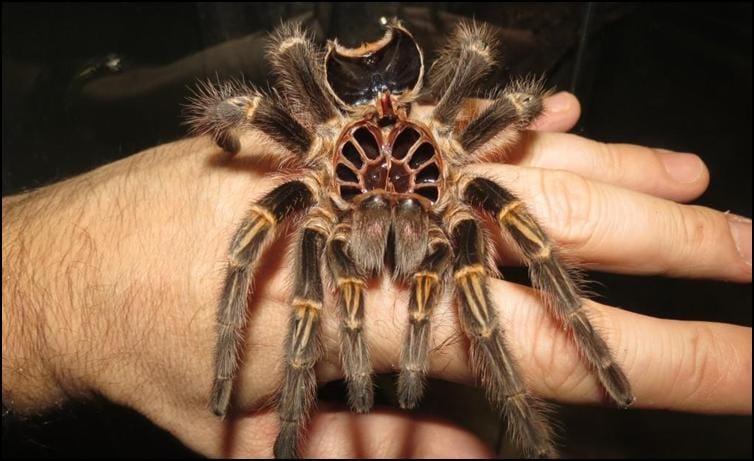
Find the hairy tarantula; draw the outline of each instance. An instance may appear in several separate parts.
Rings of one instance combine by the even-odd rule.
[[[192,103],[191,123],[196,132],[211,134],[219,146],[231,154],[239,153],[243,130],[256,129],[286,149],[288,155],[306,171],[273,189],[253,205],[231,241],[225,283],[217,313],[218,331],[211,405],[216,415],[225,416],[229,406],[253,275],[263,250],[283,221],[298,213],[304,216],[297,236],[293,309],[285,347],[284,381],[277,405],[281,426],[273,451],[278,458],[293,457],[316,395],[315,363],[321,358],[318,333],[325,292],[323,280],[335,286],[341,317],[341,357],[351,409],[367,413],[373,404],[372,367],[363,334],[365,280],[387,272],[410,285],[408,329],[400,360],[398,395],[402,408],[413,408],[422,397],[428,360],[431,314],[446,287],[455,289],[461,325],[470,343],[471,365],[491,401],[505,416],[510,434],[527,456],[556,456],[552,431],[541,402],[527,392],[520,370],[508,348],[487,288],[487,278],[497,273],[480,220],[482,214],[490,214],[515,242],[529,267],[533,284],[542,291],[553,314],[564,324],[611,398],[623,408],[634,401],[628,380],[589,321],[580,292],[553,243],[518,198],[497,182],[461,172],[461,166],[480,161],[485,151],[510,147],[532,120],[542,112],[543,86],[538,81],[518,81],[495,93],[486,108],[467,114],[464,102],[477,93],[484,78],[496,63],[497,41],[490,27],[477,23],[461,23],[429,72],[429,93],[422,92],[425,66],[423,54],[410,32],[393,19],[380,40],[350,49],[331,41],[322,55],[299,24],[284,24],[271,39],[268,57],[279,78],[279,90],[266,94],[237,82],[203,85]],[[411,108],[424,93],[439,98],[430,116],[418,117]]]

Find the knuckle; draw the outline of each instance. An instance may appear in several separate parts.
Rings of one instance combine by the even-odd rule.
[[[691,404],[705,397],[716,388],[718,384],[723,378],[720,367],[716,366],[717,361],[715,358],[718,340],[715,334],[708,326],[702,324],[695,327],[689,336],[682,341],[682,353],[680,362],[673,380],[673,387],[682,392],[678,393],[684,401]]]
[[[607,181],[615,183],[622,183],[626,171],[624,157],[619,151],[618,146],[614,144],[604,143],[597,142],[597,154],[592,157],[595,164],[594,167],[596,172]]]
[[[693,260],[698,258],[710,244],[716,244],[710,240],[714,238],[714,230],[715,224],[711,218],[700,210],[693,207],[684,207],[680,205],[675,205],[673,224],[669,240],[675,242],[676,250],[673,256],[682,260]],[[671,236],[681,236],[681,238],[675,238]]]
[[[584,381],[590,379],[590,374],[586,369],[580,358],[579,354],[569,335],[560,329],[557,334],[553,335],[547,342],[541,341],[537,352],[534,356],[534,365],[537,375],[544,378],[544,383],[549,395],[559,395],[576,393],[578,388],[582,386]]]
[[[589,371],[582,359],[582,355],[568,330],[548,312],[542,312],[536,323],[536,333],[531,335],[532,340],[531,344],[532,354],[531,365],[534,375],[540,378],[547,395],[574,395],[579,393],[579,389],[594,385],[594,377]]]
[[[596,196],[597,192],[593,186],[584,178],[576,174],[564,171],[541,171],[539,198],[542,205],[540,212],[553,237],[561,244],[571,247],[579,248],[592,241],[596,233],[599,213],[599,201]]]

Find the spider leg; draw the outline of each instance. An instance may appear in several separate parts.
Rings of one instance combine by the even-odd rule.
[[[318,137],[310,130],[297,121],[285,107],[290,104],[276,93],[264,94],[254,88],[237,81],[214,84],[208,81],[200,83],[187,108],[187,119],[194,133],[199,135],[210,134],[218,145],[230,154],[237,154],[241,148],[240,138],[243,132],[252,128],[257,129],[289,151],[296,158],[305,159],[318,149]]]
[[[502,145],[498,148],[503,149],[514,143],[518,138],[519,133],[527,127],[543,111],[543,99],[549,93],[545,90],[543,79],[526,78],[514,81],[503,90],[497,94],[492,103],[484,110],[476,116],[462,129],[455,133],[454,137],[465,153],[477,152],[489,141],[494,138],[502,140]],[[463,159],[466,164],[469,159]]]
[[[365,279],[362,273],[357,268],[347,250],[348,246],[348,239],[351,233],[351,222],[344,222],[337,226],[326,250],[329,269],[337,286],[342,320],[341,331],[341,355],[342,365],[348,388],[348,398],[350,406],[354,411],[361,413],[368,412],[373,404],[373,394],[372,367],[363,333],[364,299]]]
[[[437,225],[433,225],[430,229],[428,254],[421,263],[417,272],[413,274],[410,290],[409,313],[409,328],[405,344],[401,356],[401,370],[398,381],[398,397],[401,408],[410,409],[417,405],[423,394],[428,360],[428,353],[430,337],[430,318],[432,311],[437,304],[442,293],[442,281],[445,276],[451,261],[452,253],[449,242],[443,231]]]
[[[252,277],[263,248],[272,239],[276,225],[294,212],[306,208],[313,203],[312,191],[301,181],[292,181],[280,185],[251,206],[247,216],[233,238],[230,247],[228,264],[220,303],[217,314],[218,332],[215,360],[215,378],[211,394],[211,407],[216,415],[224,416],[228,410],[234,378],[238,367],[238,352],[243,339],[241,335],[246,321],[247,301]]]
[[[457,26],[454,36],[433,65],[430,74],[430,90],[437,96],[443,95],[433,111],[432,118],[441,125],[451,126],[462,107],[464,99],[474,94],[479,88],[479,84],[495,64],[497,41],[491,28],[483,23],[465,22]]]
[[[602,384],[612,399],[622,407],[629,407],[635,400],[628,379],[614,359],[605,341],[594,329],[588,318],[587,312],[578,287],[568,272],[552,243],[518,198],[495,182],[482,178],[474,178],[465,186],[464,197],[467,202],[475,204],[496,216],[498,221],[510,234],[523,253],[528,264],[533,284],[548,296],[550,308],[559,319],[572,333],[577,345],[591,365],[595,369]]]
[[[289,100],[293,101],[301,111],[307,113],[311,119],[312,124],[321,124],[338,115],[338,111],[333,101],[322,85],[324,78],[321,66],[323,59],[314,44],[309,33],[304,31],[300,23],[296,22],[289,22],[278,28],[273,35],[268,48],[268,55],[273,68],[278,75],[282,93]]]
[[[488,290],[487,283],[484,236],[476,218],[467,211],[459,211],[452,216],[450,226],[452,240],[456,253],[453,270],[460,310],[459,316],[465,332],[471,342],[470,355],[473,370],[484,386],[489,400],[501,409],[507,421],[509,432],[513,439],[517,441],[527,456],[552,457],[557,454],[553,444],[553,433],[545,413],[544,404],[527,393],[521,372],[505,341]]]
[[[283,384],[277,407],[281,424],[279,433],[274,445],[274,454],[276,458],[295,458],[301,433],[316,398],[316,377],[314,368],[321,355],[321,347],[319,337],[319,322],[324,300],[320,263],[330,226],[329,221],[313,211],[309,216],[300,235],[297,246],[296,269],[293,297],[291,303],[294,310],[290,319],[289,330],[285,346],[285,368]]]

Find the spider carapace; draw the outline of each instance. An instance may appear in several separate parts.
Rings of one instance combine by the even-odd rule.
[[[316,395],[315,365],[321,358],[320,319],[333,308],[325,305],[325,287],[333,287],[340,321],[340,357],[352,410],[367,412],[373,405],[373,369],[365,334],[366,280],[388,272],[408,285],[410,296],[397,390],[400,407],[415,408],[423,395],[432,343],[430,331],[432,314],[447,292],[454,294],[459,323],[468,340],[470,365],[490,401],[505,417],[509,434],[527,456],[555,456],[554,434],[541,402],[529,393],[517,362],[505,339],[487,283],[497,272],[493,259],[487,257],[493,244],[483,230],[484,215],[492,219],[517,247],[549,309],[567,331],[609,395],[621,407],[633,403],[630,385],[602,337],[593,329],[581,293],[557,247],[520,199],[495,180],[465,170],[466,165],[483,162],[487,153],[512,148],[531,121],[541,113],[545,92],[540,80],[514,80],[508,86],[487,93],[488,101],[478,104],[484,81],[496,63],[499,42],[491,26],[466,21],[458,26],[428,72],[426,90],[423,53],[413,36],[395,19],[379,41],[348,49],[332,40],[323,54],[299,24],[284,24],[273,36],[267,53],[278,78],[277,89],[266,94],[240,83],[204,84],[191,105],[191,122],[197,132],[210,134],[221,148],[234,155],[242,149],[242,133],[253,129],[283,150],[286,161],[298,164],[302,173],[289,177],[250,206],[230,242],[224,286],[217,311],[218,329],[211,406],[216,415],[225,416],[229,411],[254,273],[260,264],[263,248],[271,242],[283,221],[301,215],[296,241],[291,316],[285,341],[282,383],[277,404],[281,428],[273,449],[277,457],[296,457]],[[417,105],[420,96],[435,105]]]

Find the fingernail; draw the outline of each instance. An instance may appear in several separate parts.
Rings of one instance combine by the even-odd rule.
[[[698,180],[704,171],[704,166],[701,160],[697,155],[685,153],[678,153],[662,149],[658,149],[660,152],[660,159],[666,171],[671,178],[680,183],[692,183]]]
[[[730,213],[726,215],[730,228],[732,237],[736,246],[736,248],[740,256],[745,263],[750,266],[752,265],[752,220]]]
[[[556,94],[550,97],[545,99],[544,103],[546,112],[553,113],[557,113],[569,111],[572,106],[573,102],[573,97],[570,93],[563,91]]]

